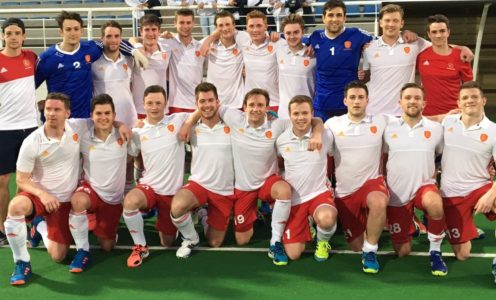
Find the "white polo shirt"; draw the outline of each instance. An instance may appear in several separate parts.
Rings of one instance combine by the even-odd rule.
[[[245,113],[233,108],[221,106],[219,112],[221,117],[224,121],[231,129],[232,146],[235,172],[235,188],[242,191],[252,191],[260,188],[268,177],[278,173],[277,154],[275,144],[276,140],[286,129],[290,127],[290,120],[277,119],[272,121],[266,120],[264,124],[257,128],[250,127]]]
[[[436,155],[442,154],[443,142],[443,129],[441,124],[427,119],[424,116],[419,123],[411,127],[400,117],[390,119],[384,133],[384,152],[388,154],[387,169],[387,182],[390,193],[390,206],[403,206],[409,203],[415,196],[418,189],[425,185],[436,183],[435,172],[435,161]]]
[[[80,136],[87,130],[86,126],[86,122],[72,121],[76,119],[72,119],[66,121],[64,134],[60,140],[49,138],[45,135],[44,126],[38,128],[27,137],[22,144],[17,162],[17,171],[28,173],[32,173],[32,181],[36,183],[61,202],[70,202],[71,197],[77,186],[80,173],[79,170],[80,160]]]
[[[124,188],[126,177],[127,147],[127,142],[120,138],[118,131],[114,128],[105,141],[101,140],[95,136],[93,122],[89,121],[89,130],[81,135],[80,150],[83,157],[83,164],[84,178],[91,186],[101,199],[105,202],[112,205],[121,203],[124,195]]]
[[[185,155],[185,149],[184,142],[180,141],[177,135],[181,127],[190,114],[186,113],[177,113],[169,116],[165,116],[162,121],[154,125],[149,124],[145,119],[143,128],[133,128],[133,137],[131,143],[130,151],[131,155],[135,156],[141,151],[143,159],[145,171],[142,178],[139,183],[150,186],[158,195],[173,195],[182,187],[183,183]]]
[[[119,57],[115,62],[104,54],[96,61],[92,64],[93,96],[94,96],[104,93],[109,94],[112,98],[114,103],[116,115],[116,120],[123,122],[130,128],[134,126],[137,118],[137,114],[131,90],[131,76],[134,63],[131,57],[128,57],[121,55]],[[141,108],[143,105],[141,99]]]
[[[367,113],[372,115],[385,114],[399,116],[403,113],[398,103],[400,98],[400,91],[403,85],[409,82],[415,82],[415,68],[417,55],[424,49],[431,45],[429,42],[421,38],[412,43],[405,43],[401,36],[394,45],[390,46],[383,41],[382,37],[372,41],[363,53],[364,60],[363,69],[370,70],[371,75],[370,80],[367,84],[369,92],[369,102],[367,108]]]
[[[294,53],[290,50],[288,45],[284,44],[277,48],[276,55],[278,64],[279,84],[279,90],[280,98],[278,114],[280,118],[289,118],[288,104],[293,96],[300,95],[306,95],[313,99],[315,91],[315,75],[316,59],[311,57],[305,56],[306,46],[299,51]]]
[[[222,122],[218,122],[212,129],[199,121],[192,129],[191,142],[192,151],[191,174],[189,179],[199,184],[208,190],[217,194],[228,196],[234,194],[234,166],[231,143],[231,129]]]
[[[468,128],[465,127],[461,120],[461,115],[450,115],[445,118],[443,122],[444,132],[444,148],[442,160],[441,193],[443,197],[462,197],[467,195],[489,182],[493,181],[487,169],[491,159],[496,159],[496,124],[491,121],[486,117],[479,123]]]
[[[292,128],[289,128],[280,135],[276,143],[279,155],[283,157],[284,161],[285,169],[283,177],[292,186],[292,206],[301,204],[311,200],[320,194],[330,190],[331,186],[327,176],[327,156],[330,152],[332,143],[332,135],[323,134],[322,143],[322,149],[318,151],[308,151],[308,142],[311,137],[311,129],[302,137],[297,137],[293,132]]]
[[[248,33],[242,31],[238,31],[235,37],[236,39],[236,43],[241,46],[245,65],[245,93],[255,88],[260,88],[265,90],[269,93],[270,101],[270,106],[279,106],[278,67],[276,51],[279,46],[287,42],[284,40],[280,40],[274,43],[267,37],[265,42],[257,46],[251,41]]]
[[[241,108],[243,103],[244,95],[244,82],[242,73],[244,65],[241,49],[236,43],[226,48],[219,40],[212,44],[208,58],[207,82],[214,84],[216,86],[219,98],[222,104],[228,106],[236,108]]]
[[[196,86],[202,82],[203,76],[203,66],[205,58],[201,55],[200,50],[202,42],[193,39],[189,45],[185,45],[179,40],[179,36],[171,39],[159,39],[159,43],[162,45],[168,45],[172,51],[172,56],[169,74],[169,107],[192,109],[196,109],[195,102],[195,93],[194,93]]]
[[[386,117],[381,115],[377,116],[366,115],[359,123],[352,122],[349,118],[347,114],[341,116],[330,118],[324,125],[326,129],[331,131],[334,138],[333,150],[334,156],[336,179],[336,190],[337,197],[342,198],[355,192],[369,180],[374,179],[380,176],[380,168],[382,152],[382,137],[386,124]]]
[[[149,63],[148,68],[144,69],[137,65],[135,65],[132,71],[132,91],[135,107],[138,114],[146,114],[146,113],[143,107],[144,92],[146,88],[152,85],[161,85],[166,91],[167,71],[171,57],[171,48],[165,44],[158,42],[159,49],[147,57]]]

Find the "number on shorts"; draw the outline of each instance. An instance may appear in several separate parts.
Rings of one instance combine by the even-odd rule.
[[[450,239],[457,239],[461,237],[460,233],[458,228],[454,228],[446,230],[446,232],[447,234]]]
[[[235,225],[243,224],[245,221],[245,219],[243,215],[237,215],[235,219]]]
[[[286,231],[285,229],[286,239],[289,240],[291,235],[290,234],[290,229],[287,229]]]
[[[390,234],[397,234],[402,232],[400,231],[402,231],[399,223],[394,223],[389,225],[389,230]]]

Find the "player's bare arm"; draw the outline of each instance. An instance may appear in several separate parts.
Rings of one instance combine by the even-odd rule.
[[[31,180],[32,174],[28,172],[24,172],[16,171],[16,183],[19,189],[23,191],[33,195],[39,198],[45,207],[45,208],[49,214],[57,210],[60,204],[57,198],[51,195],[43,189],[36,183]]]

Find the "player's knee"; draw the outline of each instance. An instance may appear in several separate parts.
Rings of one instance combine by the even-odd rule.
[[[76,212],[80,212],[85,210],[89,208],[89,200],[87,196],[85,194],[81,193],[76,193],[72,196],[71,200],[71,204],[72,210]]]
[[[302,252],[297,250],[290,250],[286,249],[286,253],[289,259],[294,261],[300,259]]]
[[[469,250],[461,249],[463,250],[455,251],[455,253],[456,259],[460,261],[464,261],[468,259],[470,256],[470,252]]]
[[[208,243],[210,247],[214,248],[218,248],[222,245],[223,241],[223,239],[219,238],[210,238],[209,240],[208,238]]]
[[[112,251],[114,249],[115,243],[116,242],[112,241],[103,240],[100,242],[100,246],[103,251],[108,252]]]
[[[174,196],[171,205],[171,212],[173,216],[177,218],[186,214],[187,213],[196,206],[196,200],[190,191],[187,191],[181,190]]]
[[[62,250],[58,249],[57,251],[51,251],[50,254],[52,261],[56,262],[57,263],[62,263],[66,257],[67,255],[67,250]]]
[[[285,181],[281,180],[274,184],[272,191],[271,189],[271,194],[272,198],[277,199],[291,199],[292,195],[291,194],[291,188],[289,184]]]
[[[24,198],[20,197],[14,197],[10,202],[8,208],[8,214],[11,216],[23,216],[27,215],[28,209],[29,211],[28,203]]]
[[[175,238],[176,237],[172,236],[160,234],[160,242],[163,247],[171,247],[173,245]]]
[[[136,190],[132,190],[125,196],[123,204],[123,208],[127,210],[135,210],[140,208],[141,204],[141,200]]]
[[[367,202],[367,205],[371,213],[372,212],[382,212],[386,213],[387,206],[389,201],[387,197],[387,196],[382,193],[379,193],[376,195]]]
[[[321,213],[316,221],[318,226],[324,229],[329,230],[330,230],[335,226],[336,222],[336,218],[334,214],[330,212],[324,212],[326,213]]]

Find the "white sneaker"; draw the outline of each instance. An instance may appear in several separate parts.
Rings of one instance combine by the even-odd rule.
[[[181,245],[176,252],[176,257],[179,258],[187,258],[189,257],[191,253],[193,248],[197,247],[199,243],[199,239],[197,236],[197,239],[193,241],[188,239],[184,239]]]

